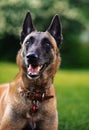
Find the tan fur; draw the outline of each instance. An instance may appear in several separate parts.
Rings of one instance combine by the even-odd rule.
[[[15,79],[10,84],[6,84],[0,85],[0,130],[22,130],[22,129],[28,121],[29,122],[31,123],[36,122],[40,122],[41,120],[41,125],[39,126],[41,130],[58,130],[58,120],[57,113],[56,100],[55,89],[53,85],[53,79],[56,72],[59,66],[60,62],[60,58],[58,54],[58,49],[55,41],[53,37],[47,32],[46,33],[46,34],[53,45],[55,49],[54,52],[54,58],[53,63],[48,66],[47,70],[44,71],[42,77],[36,80],[34,80],[28,79],[24,71],[23,66],[25,65],[23,65],[21,52],[22,50],[19,51],[17,57],[17,63],[19,67],[19,72]],[[32,88],[35,86],[45,87],[46,88],[50,86],[51,87],[47,90],[50,95],[53,95],[53,98],[50,99],[42,102],[39,105],[39,112],[36,113],[32,115],[30,115],[29,111],[31,107],[31,101],[27,99],[27,101],[19,92],[19,87],[25,88],[25,87],[27,88],[28,86]],[[36,130],[38,130],[37,128]]]

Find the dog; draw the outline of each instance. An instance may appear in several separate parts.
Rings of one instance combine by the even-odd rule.
[[[19,72],[15,78],[11,83],[3,84],[0,87],[0,130],[58,130],[58,118],[56,98],[55,89],[53,85],[53,81],[55,74],[59,67],[61,60],[59,53],[59,50],[62,39],[62,29],[60,20],[58,15],[54,16],[50,25],[48,29],[44,32],[40,32],[35,29],[30,12],[27,12],[23,23],[21,35],[20,40],[21,48],[18,53],[17,56],[17,63],[19,68]]]

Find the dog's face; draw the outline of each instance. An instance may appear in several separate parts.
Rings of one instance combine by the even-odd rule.
[[[21,51],[23,66],[24,70],[27,75],[27,77],[32,78],[39,78],[42,74],[43,72],[47,71],[47,70],[52,63],[56,62],[56,55],[58,58],[58,51],[59,45],[61,42],[62,35],[61,32],[61,25],[59,19],[57,15],[54,17],[50,26],[46,32],[40,32],[36,31],[33,25],[31,16],[29,12],[28,12],[25,18],[23,25],[23,27],[21,35],[21,41],[22,47]],[[53,69],[52,67],[51,69]]]

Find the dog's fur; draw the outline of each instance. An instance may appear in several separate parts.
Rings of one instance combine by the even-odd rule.
[[[15,79],[9,84],[4,84],[0,86],[0,130],[58,130],[58,117],[57,113],[56,100],[55,89],[53,85],[53,79],[56,72],[60,64],[60,62],[59,49],[62,38],[61,24],[57,14],[52,21],[47,31],[43,32],[38,32],[33,25],[32,19],[29,11],[26,15],[23,25],[21,36],[21,48],[17,56],[17,63],[19,67],[19,72]]]

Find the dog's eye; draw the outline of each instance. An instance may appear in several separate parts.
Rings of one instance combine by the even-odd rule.
[[[29,46],[29,42],[28,40],[25,44],[26,49],[27,51]]]
[[[29,41],[28,41],[24,44],[28,45],[29,43]]]
[[[44,38],[42,41],[43,46],[47,48],[53,48],[52,44],[50,42],[47,38]]]
[[[33,44],[35,40],[35,38],[34,37],[30,37],[29,42],[31,44]]]
[[[27,41],[26,42],[27,47],[28,45],[32,45],[33,44],[35,40],[34,37],[29,37],[31,38]]]
[[[50,46],[50,42],[48,40],[47,42],[46,40],[45,45],[49,47]]]

